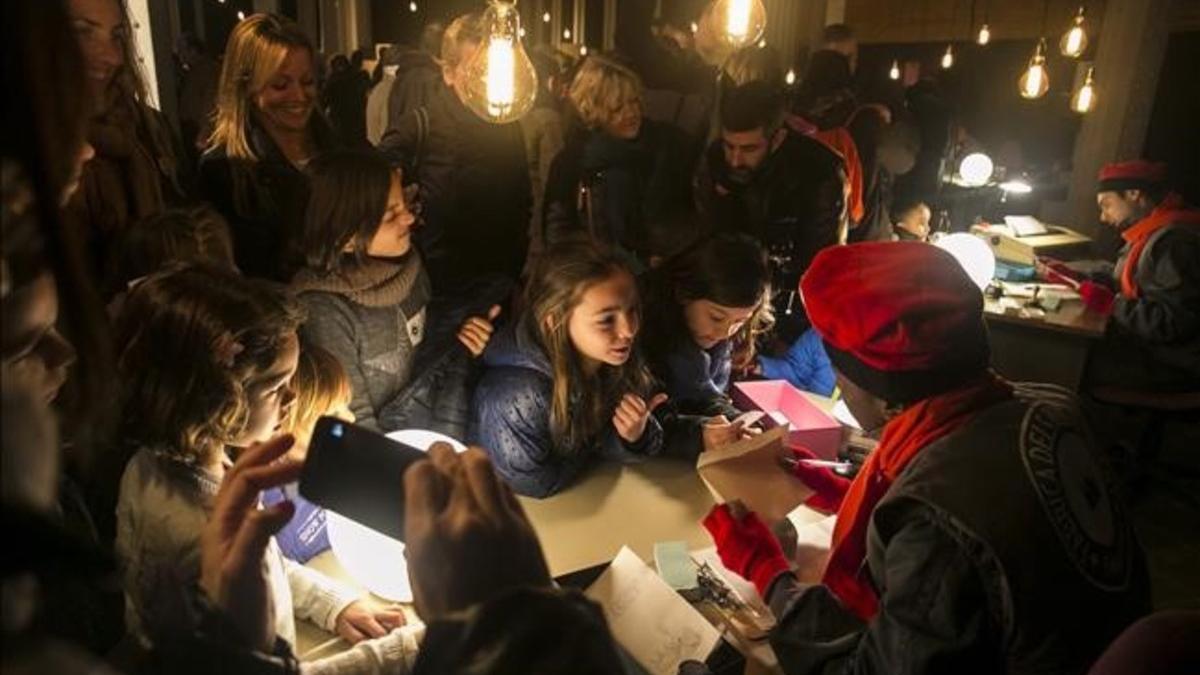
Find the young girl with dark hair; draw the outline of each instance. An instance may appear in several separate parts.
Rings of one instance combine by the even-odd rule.
[[[292,286],[310,316],[301,330],[307,340],[333,354],[348,371],[353,394],[350,409],[360,424],[379,429],[389,425],[380,417],[411,380],[415,353],[426,335],[426,307],[431,297],[430,283],[419,252],[412,247],[412,235],[417,223],[412,190],[406,194],[400,175],[381,156],[366,152],[332,152],[312,162],[312,191],[306,215],[303,240],[308,264],[293,279]],[[459,330],[458,339],[474,356],[481,354],[493,330],[490,321],[500,309],[493,306],[489,317],[468,317]]]
[[[519,493],[542,498],[564,489],[597,457],[637,461],[661,451],[662,431],[650,412],[667,398],[662,393],[651,397],[652,381],[636,353],[634,340],[639,331],[641,316],[635,279],[618,254],[582,241],[553,246],[540,260],[526,292],[524,316],[497,337],[484,356],[486,370],[476,390],[469,439],[487,450],[497,471]]]
[[[755,337],[770,328],[773,321],[770,305],[770,274],[765,250],[755,241],[744,235],[720,234],[702,240],[664,263],[644,280],[648,321],[645,336],[645,349],[652,372],[663,382],[672,402],[658,413],[665,429],[668,453],[692,458],[704,449],[739,439],[744,430],[732,420],[740,414],[726,394],[734,368],[745,369],[754,359]]]
[[[128,629],[143,645],[168,643],[196,629],[196,615],[188,594],[200,575],[200,540],[218,489],[230,466],[230,456],[277,435],[295,399],[290,383],[298,365],[300,308],[282,289],[211,266],[176,267],[153,275],[132,290],[117,325],[120,379],[125,397],[123,439],[135,451],[121,479],[116,547],[124,568]],[[295,646],[295,616],[306,618],[356,644],[366,637],[384,637],[335,658],[344,670],[315,668],[314,672],[362,673],[401,659],[411,637],[387,631],[404,623],[402,614],[371,611],[352,590],[341,587],[319,573],[286,560],[272,538],[264,562],[277,637]]]

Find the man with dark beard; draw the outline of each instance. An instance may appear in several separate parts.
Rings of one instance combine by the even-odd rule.
[[[710,145],[697,177],[697,204],[713,230],[742,232],[758,238],[768,250],[774,264],[773,287],[779,291],[774,301],[779,336],[789,344],[806,328],[795,289],[803,272],[821,249],[845,242],[847,225],[845,195],[846,177],[840,157],[820,142],[789,130],[784,123],[784,104],[776,91],[766,83],[750,82],[726,92],[720,107],[721,136]]]

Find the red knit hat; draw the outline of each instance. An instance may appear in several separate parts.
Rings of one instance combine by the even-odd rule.
[[[982,294],[951,254],[935,246],[920,242],[871,242],[826,248],[818,254],[800,282],[800,292],[813,328],[822,336],[834,365],[859,386],[891,402],[907,403],[951,389],[987,370],[990,354],[982,312]]]
[[[1141,189],[1164,184],[1167,179],[1167,164],[1138,159],[1124,162],[1111,163],[1104,166],[1099,174],[1098,192],[1117,191],[1132,189]]]

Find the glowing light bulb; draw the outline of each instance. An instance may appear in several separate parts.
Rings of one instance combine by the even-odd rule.
[[[976,152],[965,156],[960,163],[958,170],[960,176],[966,185],[976,187],[985,185],[993,174],[994,164],[991,158],[984,153]]]
[[[761,48],[765,48],[767,46],[767,42],[766,39],[763,39],[758,42],[758,46],[761,50]]]
[[[416,2],[415,1],[409,3],[409,8],[410,12],[415,13],[418,11],[418,6]]]
[[[1084,81],[1082,85],[1072,98],[1071,105],[1072,110],[1078,113],[1086,113],[1093,109],[1095,98],[1095,93],[1093,79],[1093,68],[1089,68]]]
[[[237,17],[239,21],[241,21],[245,20],[246,16],[244,12],[244,11],[239,10],[237,13]]]
[[[586,45],[582,45],[584,46],[581,46],[579,52],[581,56],[587,56],[588,52],[588,49]]]
[[[1032,192],[1033,188],[1030,184],[1023,180],[1017,179],[1013,179],[999,184],[999,186],[1004,192],[1014,194],[1028,194]]]
[[[951,254],[965,271],[970,279],[982,290],[988,286],[995,274],[996,264],[995,254],[989,245],[981,238],[971,234],[960,232],[942,236],[937,239],[935,245]]]
[[[941,67],[944,69],[948,69],[952,67],[954,63],[954,57],[952,45],[948,45],[941,59]]]
[[[698,32],[699,28],[699,26],[697,22],[691,22],[690,27],[691,32],[694,34]]]
[[[564,40],[570,40],[572,35],[570,29],[564,29],[562,35]]]
[[[1084,27],[1084,8],[1080,7],[1077,14],[1074,18],[1071,26],[1063,36],[1060,41],[1060,50],[1063,55],[1072,58],[1077,58],[1082,55],[1086,49],[1088,42],[1086,31]]]
[[[794,69],[789,69],[785,76],[785,80],[786,84],[790,86],[794,84],[796,80],[796,74]]]
[[[551,20],[551,16],[550,12],[546,12],[542,15],[542,19],[544,23],[549,23]]]
[[[1035,99],[1045,95],[1049,88],[1049,80],[1045,65],[1044,48],[1044,40],[1038,46],[1025,72],[1019,80],[1019,92],[1022,97],[1028,99]]]
[[[889,71],[889,78],[892,80],[900,80],[900,69],[898,64],[898,60],[894,60]]]
[[[711,7],[711,12],[708,16],[713,20],[719,21],[721,39],[730,48],[737,49],[758,42],[764,32],[766,24],[766,11],[762,0],[716,0]]]
[[[513,121],[521,117],[532,107],[537,91],[537,75],[519,38],[519,17],[513,3],[502,0],[491,0],[483,16],[486,37],[467,63],[461,93],[464,103],[477,115],[486,121],[499,124]]]
[[[985,22],[980,29],[977,38],[977,43],[980,45],[987,45],[990,41],[990,31],[989,27]]]
[[[526,37],[526,31],[524,27],[520,28],[518,32],[518,36],[522,39]]]

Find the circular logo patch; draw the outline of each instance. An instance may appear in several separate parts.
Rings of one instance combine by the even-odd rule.
[[[1131,571],[1134,548],[1125,513],[1086,438],[1070,414],[1059,407],[1036,402],[1030,407],[1023,424],[1021,440],[1021,456],[1030,481],[1052,526],[1072,563],[1092,583],[1108,590],[1121,590],[1128,584]]]

